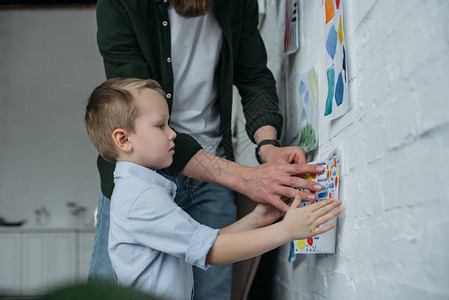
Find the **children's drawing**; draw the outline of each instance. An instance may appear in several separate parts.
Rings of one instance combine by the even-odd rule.
[[[279,100],[279,109],[283,117],[283,128],[280,140],[281,145],[286,146],[290,146],[296,144],[299,137],[300,124],[297,116],[299,111],[299,104],[294,101],[288,101],[288,56],[284,56],[282,61],[281,68],[281,72],[278,81],[277,89]]]
[[[313,162],[311,164],[321,165],[326,170],[321,174],[316,175],[314,174],[308,174],[305,179],[320,183],[323,187],[321,191],[316,192],[318,202],[330,198],[338,199],[339,195],[340,176],[341,160],[339,150],[335,148],[326,159]],[[335,253],[336,235],[336,226],[333,229],[320,235],[315,236],[315,237],[302,240],[293,241],[295,253],[307,254],[320,253]],[[312,203],[309,201],[302,201],[300,207],[306,206]],[[322,225],[324,226],[332,223],[336,224],[336,217],[330,221]]]
[[[334,17],[335,13],[334,1],[332,0],[325,0],[325,5],[326,19],[326,23],[327,23]],[[340,2],[339,0],[338,3]]]
[[[331,120],[339,117],[343,115],[349,110],[348,89],[348,81],[347,74],[344,32],[343,15],[343,6],[340,0],[325,0],[326,24],[326,40],[325,65],[327,69],[327,79],[328,83],[327,88],[327,96],[324,115]]]
[[[288,53],[288,54],[296,52],[299,48],[299,19],[298,0],[286,0],[286,22],[284,40],[284,53]]]
[[[319,94],[316,76],[314,68],[313,67],[310,71],[303,74],[299,78],[299,93],[301,112],[300,116],[301,120],[301,131],[299,143],[298,145],[303,148],[306,152],[314,150],[317,146],[318,142],[319,114],[319,107],[318,102]]]

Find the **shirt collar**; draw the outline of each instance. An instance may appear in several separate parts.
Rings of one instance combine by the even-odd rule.
[[[137,164],[126,161],[121,162],[117,162],[114,172],[114,178],[125,177],[136,177],[144,180],[152,184],[158,185],[163,188],[169,193],[171,194],[175,192],[177,188],[175,183],[167,179],[161,175],[156,172],[152,170]]]

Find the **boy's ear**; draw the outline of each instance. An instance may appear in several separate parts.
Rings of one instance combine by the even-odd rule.
[[[113,131],[112,136],[114,142],[117,147],[121,150],[125,152],[131,152],[133,148],[132,145],[131,141],[128,136],[128,132],[124,129],[120,128],[118,128]]]

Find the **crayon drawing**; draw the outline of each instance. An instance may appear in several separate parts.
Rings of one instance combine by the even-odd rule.
[[[319,116],[319,107],[318,103],[319,95],[317,80],[314,68],[312,68],[309,72],[302,74],[299,78],[299,99],[301,110],[300,117],[301,123],[299,146],[301,147],[307,152],[314,150],[317,146],[318,142]]]
[[[310,163],[320,165],[326,170],[322,174],[314,175],[308,174],[305,179],[320,183],[323,187],[321,191],[316,192],[317,197],[317,201],[321,201],[330,198],[338,199],[339,195],[341,160],[339,150],[335,148],[326,159]],[[327,232],[308,239],[294,241],[294,252],[302,254],[335,253],[336,235],[336,227]],[[299,207],[310,205],[311,201],[302,201]],[[324,224],[325,225],[332,223],[336,225],[336,217],[330,221]]]
[[[349,110],[348,91],[348,80],[347,75],[344,31],[343,16],[343,3],[339,0],[325,0],[326,28],[326,39],[325,64],[327,71],[327,94],[324,115],[331,120],[339,117],[343,115]]]
[[[286,0],[286,20],[284,40],[284,53],[290,54],[296,52],[299,48],[299,19],[298,0]]]

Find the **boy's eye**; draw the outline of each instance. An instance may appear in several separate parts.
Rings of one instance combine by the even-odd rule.
[[[165,125],[166,124],[162,124],[158,126],[160,129],[163,129]]]

